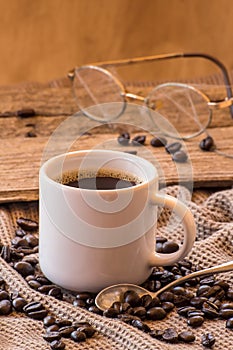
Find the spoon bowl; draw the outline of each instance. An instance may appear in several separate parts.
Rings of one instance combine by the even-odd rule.
[[[96,296],[95,301],[96,306],[103,311],[111,307],[112,304],[117,301],[123,301],[123,297],[125,292],[130,290],[136,292],[140,296],[147,294],[151,295],[152,297],[156,297],[165,291],[178,285],[183,283],[188,280],[197,277],[212,274],[225,272],[233,270],[233,261],[230,261],[223,264],[197,271],[182,277],[168,284],[154,293],[149,291],[144,288],[137,285],[124,283],[122,284],[118,284],[110,286],[104,289]]]

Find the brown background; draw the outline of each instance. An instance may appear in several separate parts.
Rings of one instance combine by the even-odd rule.
[[[233,13],[232,0],[7,0],[0,0],[0,41],[1,45],[0,64],[0,84],[10,84],[23,81],[45,81],[64,76],[69,69],[76,65],[103,60],[164,53],[176,51],[200,51],[215,55],[222,60],[228,68],[233,68]],[[213,71],[207,67],[202,60],[198,60],[197,65],[192,62],[181,64],[177,68],[172,64],[166,64],[133,68],[127,73],[130,78],[139,79],[147,79],[162,78],[165,73],[171,78],[179,72],[179,76],[208,74]]]

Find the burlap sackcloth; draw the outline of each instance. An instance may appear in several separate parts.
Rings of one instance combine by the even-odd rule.
[[[55,298],[43,295],[29,287],[26,282],[17,272],[1,259],[1,270],[0,274],[6,281],[11,291],[16,290],[29,301],[39,300],[54,314],[58,317],[63,317],[72,320],[85,320],[91,322],[98,331],[94,337],[83,343],[75,343],[70,340],[64,340],[67,349],[101,349],[106,350],[111,349],[158,350],[181,349],[203,349],[201,342],[201,335],[205,332],[212,332],[216,338],[214,350],[233,350],[233,330],[227,329],[224,320],[206,320],[201,327],[193,330],[196,336],[195,344],[168,344],[152,338],[148,335],[118,320],[114,320],[91,313],[83,309],[73,306],[67,302],[56,300]],[[203,268],[222,263],[231,260],[233,256],[233,189],[223,190],[216,192],[197,190],[193,192],[192,197],[189,191],[183,187],[174,186],[166,188],[166,192],[174,196],[182,197],[190,208],[195,218],[197,229],[197,239],[189,257],[193,262]],[[0,350],[19,350],[50,349],[50,345],[41,338],[44,331],[42,321],[35,321],[19,313],[13,313],[8,316],[0,316]],[[16,227],[16,219],[21,216],[38,220],[38,202],[16,203],[0,206],[0,228],[2,244],[10,244]],[[163,329],[174,326],[178,331],[189,329],[185,319],[172,312],[165,320],[150,322],[150,326],[155,329]],[[166,228],[170,215],[168,211],[163,210],[158,219],[158,235],[166,235],[173,240],[182,228],[180,224],[174,229]],[[233,284],[233,273],[226,273],[218,276]]]

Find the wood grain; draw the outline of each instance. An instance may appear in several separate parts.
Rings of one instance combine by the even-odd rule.
[[[23,201],[38,200],[38,175],[40,166],[45,159],[64,152],[76,150],[97,148],[114,149],[126,151],[137,150],[139,156],[144,157],[156,165],[159,173],[161,186],[180,183],[196,187],[231,186],[233,182],[233,159],[223,157],[213,152],[204,152],[200,150],[198,144],[203,137],[202,135],[182,144],[188,155],[190,160],[184,164],[174,163],[163,148],[156,149],[149,144],[153,135],[147,131],[151,130],[145,119],[141,115],[137,116],[133,113],[126,113],[125,119],[113,125],[94,126],[97,125],[81,114],[70,116],[78,110],[72,95],[70,86],[67,80],[58,80],[58,81],[46,84],[29,84],[10,87],[0,87],[0,202]],[[233,124],[228,110],[216,112],[213,116],[213,121],[209,130],[215,141],[219,150],[233,155]],[[120,132],[125,131],[126,123],[134,125],[127,125],[127,130],[131,132],[132,137],[141,133],[146,134],[146,147],[136,147],[130,146],[121,148],[116,139]],[[128,90],[146,95],[151,88],[150,84],[136,84],[131,86],[127,86]],[[24,108],[35,108],[36,116],[28,118],[20,118],[16,116],[18,110]],[[34,132],[37,137],[28,137],[28,132]]]
[[[182,164],[174,163],[164,149],[154,149],[149,143],[151,135],[147,135],[147,142],[146,147],[121,147],[117,142],[118,133],[96,133],[96,134],[80,136],[68,151],[95,148],[93,147],[121,150],[125,151],[136,150],[140,156],[144,157],[153,163],[158,166],[160,175],[160,186],[181,183],[190,186],[192,181],[195,187],[222,186],[220,187],[233,185],[233,160],[222,157],[211,152],[203,152],[199,150],[197,140],[190,142],[186,145],[189,158],[189,162]],[[48,137],[26,138],[19,137],[5,139],[0,145],[1,160],[0,175],[0,202],[19,201],[28,201],[38,199],[38,173],[41,165],[43,152],[48,140]],[[211,133],[215,138],[217,143],[220,143],[222,135],[225,135],[226,130],[213,129]],[[233,128],[228,128],[227,135],[224,139],[224,144],[230,142],[233,135]],[[61,149],[49,150],[55,154],[63,153],[63,148],[61,143]],[[233,147],[231,144],[230,148],[233,155]]]

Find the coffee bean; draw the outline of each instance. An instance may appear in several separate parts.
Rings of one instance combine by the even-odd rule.
[[[173,328],[169,328],[165,329],[162,335],[162,339],[166,341],[166,342],[173,343],[177,343],[178,341],[178,335],[177,331]]]
[[[156,243],[156,248],[155,249],[157,253],[163,253],[163,243],[162,243],[158,242],[160,243]]]
[[[208,300],[207,299],[206,297],[195,297],[191,299],[190,302],[191,305],[197,308],[201,308],[204,302]]]
[[[25,135],[25,137],[37,137],[37,134],[33,131],[28,131]]]
[[[192,311],[196,311],[196,309],[194,307],[190,306],[183,306],[185,307],[181,307],[177,309],[177,313],[182,316],[187,317],[189,312]]]
[[[20,297],[16,297],[18,298],[14,298],[12,302],[12,305],[16,311],[21,312],[22,312],[24,307],[27,305],[27,301],[24,298]]]
[[[52,349],[53,350],[64,350],[65,348],[65,344],[60,340],[56,340],[50,343],[51,350]]]
[[[132,140],[132,145],[135,146],[139,146],[144,145],[146,140],[146,136],[144,135],[138,135],[140,136],[135,136]]]
[[[187,324],[188,322],[188,325],[195,328],[201,326],[203,324],[204,320],[205,319],[201,316],[194,316],[189,318]]]
[[[18,110],[17,112],[17,116],[21,118],[27,118],[35,116],[35,114],[36,114],[34,109],[30,108],[26,108],[24,109]]]
[[[72,322],[70,320],[66,319],[56,319],[56,323],[55,321],[56,325],[58,325],[60,327],[68,327],[72,325]]]
[[[165,318],[166,317],[166,313],[164,309],[161,307],[153,307],[148,310],[147,311],[147,318],[151,320],[160,320]]]
[[[172,290],[174,294],[179,295],[185,295],[186,291],[184,287],[178,286],[177,286],[172,289]]]
[[[174,153],[173,152],[172,159],[172,160],[179,163],[183,163],[187,161],[188,157],[186,153],[184,151],[180,150],[178,151]]]
[[[46,330],[48,333],[51,332],[55,332],[59,331],[59,328],[56,324],[52,324],[52,325],[46,328]]]
[[[38,290],[41,286],[41,285],[38,281],[34,280],[30,280],[29,282],[28,280],[28,285],[33,289]]]
[[[105,310],[104,309],[103,315],[106,317],[113,318],[118,317],[116,316],[120,313],[115,309],[113,308],[109,308]]]
[[[0,300],[9,300],[10,298],[9,294],[4,290],[0,290]]]
[[[215,337],[210,333],[205,333],[207,334],[203,334],[201,340],[202,345],[205,347],[211,348],[215,343]]]
[[[203,303],[202,310],[205,316],[206,317],[210,319],[217,318],[219,316],[218,309],[215,304],[208,301]]]
[[[118,143],[124,146],[128,145],[129,143],[130,138],[130,134],[127,132],[122,133],[120,136],[119,135],[117,139]]]
[[[167,153],[173,154],[180,150],[180,149],[182,146],[183,145],[179,142],[173,142],[175,143],[167,144],[165,147],[165,151],[166,149]]]
[[[136,328],[146,333],[150,333],[151,331],[150,327],[144,322],[143,322],[140,320],[134,319],[133,321],[132,319],[131,325]]]
[[[136,307],[132,309],[132,314],[136,316],[140,317],[140,319],[144,319],[146,315],[146,309],[144,307],[140,306]]]
[[[140,304],[140,298],[138,294],[135,291],[129,290],[125,292],[123,298],[125,302],[130,304],[133,308],[134,307]]]
[[[0,303],[0,315],[9,315],[11,313],[12,309],[11,302],[8,300],[1,300]]]
[[[27,316],[33,319],[38,320],[42,320],[47,316],[48,312],[48,311],[44,309],[42,310],[30,312],[27,312]]]
[[[221,304],[221,309],[233,309],[233,303],[225,302]]]
[[[53,325],[54,325],[56,320],[54,316],[48,315],[48,316],[44,318],[43,323],[45,327],[47,327]]]
[[[146,294],[142,296],[140,302],[141,306],[145,307],[147,309],[150,305],[152,301],[152,297],[148,294]],[[159,299],[158,300],[159,302]]]
[[[25,237],[21,237],[17,236],[15,237],[11,240],[11,244],[15,247],[17,248],[18,247],[29,247],[29,245]]]
[[[130,324],[131,324],[132,321],[135,320],[141,321],[142,320],[138,317],[133,315],[125,314],[120,314],[116,317],[125,323]]]
[[[51,289],[56,288],[56,285],[52,284],[45,284],[47,285],[42,285],[42,286],[38,288],[38,291],[42,293],[48,293]]]
[[[73,306],[78,307],[85,308],[86,306],[86,302],[83,300],[74,300],[73,302]]]
[[[214,148],[214,141],[212,137],[210,136],[208,136],[202,140],[199,145],[200,148],[205,151],[208,151]]]
[[[233,329],[233,318],[229,318],[226,322],[226,327],[232,329]]]
[[[14,264],[14,267],[16,271],[20,273],[23,277],[25,277],[34,273],[34,269],[32,265],[31,264],[27,262],[21,261],[22,262],[18,262]]]
[[[175,306],[172,302],[166,301],[164,302],[163,302],[161,306],[162,306],[162,308],[166,311],[164,312],[168,313],[172,310],[173,310]]]
[[[151,143],[150,141],[151,146],[156,147],[161,147],[166,146],[167,142],[167,140],[165,138],[161,137],[154,137],[153,139],[152,137]]]
[[[175,278],[173,273],[169,271],[165,270],[161,276],[160,279],[161,283],[166,284],[170,283],[170,282],[174,281]]]
[[[166,291],[162,293],[159,295],[159,297],[160,301],[165,302],[173,302],[174,298],[174,294],[168,291],[166,293]]]
[[[16,220],[16,221],[19,226],[24,230],[29,231],[37,230],[38,228],[38,224],[37,222],[27,218],[23,218],[21,217]]]
[[[160,289],[161,287],[161,282],[157,280],[151,280],[147,282],[144,286],[144,287],[150,291],[154,292]]]
[[[153,297],[149,306],[149,308],[160,306],[161,306],[161,302],[159,298],[160,297]]]
[[[197,293],[196,291],[197,296],[202,296],[206,297],[207,294],[211,288],[209,285],[201,285],[197,291]]]
[[[36,238],[36,236],[31,234],[28,234],[24,236],[25,240],[26,240],[30,247],[34,247],[38,245],[39,244],[39,240],[37,236]]]
[[[203,285],[203,284],[212,286],[215,282],[215,277],[213,276],[207,276],[209,277],[200,278],[200,284]]]
[[[61,337],[59,332],[55,332],[55,331],[53,332],[45,332],[47,333],[43,335],[44,340],[48,341],[49,342],[53,342],[55,340],[60,340]]]
[[[153,330],[148,334],[153,338],[161,340],[162,339],[163,331],[164,330],[154,329],[156,330]]]
[[[204,318],[205,316],[204,312],[203,312],[200,310],[196,310],[194,311],[190,311],[187,313],[187,317],[190,318],[197,316],[200,316]]]
[[[233,309],[226,309],[228,308],[224,309],[226,308],[222,309],[219,311],[219,316],[224,319],[228,319],[233,317]]]
[[[44,285],[49,285],[50,284],[51,286],[51,281],[50,281],[45,277],[41,275],[36,275],[35,277],[37,281]]]
[[[89,307],[88,310],[89,311],[99,315],[103,314],[102,313],[102,312],[97,306],[93,305]]]
[[[179,251],[179,246],[176,242],[170,241],[166,241],[168,242],[163,243],[162,252],[165,253],[172,253],[177,251],[178,249]]]
[[[86,300],[92,296],[92,294],[88,292],[81,292],[83,293],[79,293],[76,295],[76,299],[85,300]]]
[[[74,331],[71,334],[72,341],[73,340],[76,342],[82,342],[86,340],[86,334],[84,332]]]
[[[76,330],[75,329],[75,328],[71,326],[64,326],[66,327],[61,327],[59,330],[59,332],[60,336],[66,338],[70,337],[71,333]]]
[[[55,288],[50,289],[48,293],[49,296],[52,296],[56,298],[57,299],[62,300],[63,296],[61,289],[62,288],[57,287],[53,287]]]
[[[190,331],[184,331],[180,333],[179,332],[178,339],[186,343],[190,343],[195,341],[195,335]]]
[[[82,326],[78,328],[77,327],[77,331],[84,332],[87,338],[91,338],[96,332],[96,331],[92,326],[88,325],[89,326]]]
[[[23,308],[24,312],[28,313],[29,312],[41,310],[43,309],[43,305],[39,302],[38,301],[35,301],[31,302],[24,306],[26,307]]]

